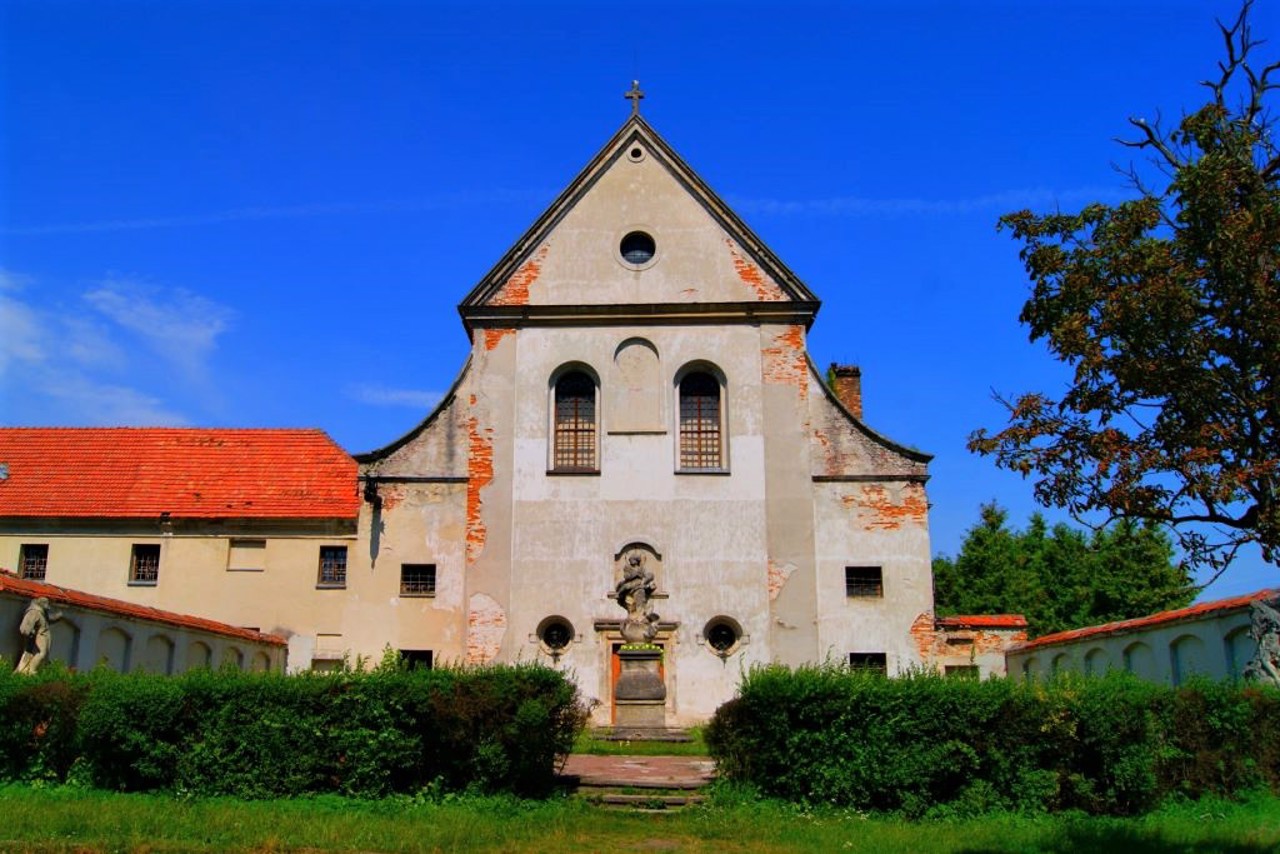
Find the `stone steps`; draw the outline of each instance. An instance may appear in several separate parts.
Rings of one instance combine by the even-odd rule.
[[[659,813],[676,811],[705,801],[705,796],[699,792],[714,779],[714,765],[704,757],[650,756],[591,756],[575,755],[570,757],[560,777],[562,787],[575,796],[603,808],[610,809]]]

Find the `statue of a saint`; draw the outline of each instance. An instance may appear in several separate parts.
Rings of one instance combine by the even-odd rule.
[[[1244,669],[1244,678],[1272,684],[1280,687],[1280,613],[1270,604],[1261,600],[1255,600],[1251,605],[1251,623],[1249,635],[1256,643],[1257,649],[1254,657]]]
[[[40,597],[33,600],[28,607],[21,621],[19,630],[23,640],[23,652],[16,669],[17,673],[34,674],[45,660],[49,652],[51,639],[50,623],[60,620],[63,615],[59,612],[51,612],[49,598]]]
[[[659,616],[652,611],[651,598],[656,589],[654,573],[645,566],[645,557],[642,551],[634,550],[627,555],[624,567],[622,580],[618,583],[615,592],[615,599],[628,613],[622,627],[622,633],[625,640],[632,643],[649,642],[656,636]]]

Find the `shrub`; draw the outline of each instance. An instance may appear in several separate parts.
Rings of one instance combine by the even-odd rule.
[[[452,670],[355,672],[294,676],[198,671],[175,677],[95,671],[91,674],[0,678],[0,777],[18,780],[41,772],[63,780],[74,762],[83,778],[100,787],[126,791],[164,790],[267,798],[329,791],[368,798],[425,788],[542,794],[552,786],[557,755],[567,754],[587,717],[574,685],[558,673],[537,665]]]
[[[1263,783],[1280,790],[1280,692],[1225,683],[1195,682],[1175,690],[1118,674],[1099,679],[1063,678],[1047,683],[954,680],[923,672],[889,680],[827,665],[792,670],[772,665],[749,672],[736,698],[719,708],[705,735],[723,777],[784,799],[908,814],[965,814],[996,808],[1030,811],[1078,809],[1097,814],[1131,814],[1148,810],[1169,795],[1235,794]]]

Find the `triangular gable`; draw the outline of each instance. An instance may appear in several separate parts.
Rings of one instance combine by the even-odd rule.
[[[639,115],[632,115],[550,206],[472,290],[458,307],[465,320],[485,315],[488,308],[512,306],[523,303],[521,289],[537,276],[540,258],[553,231],[627,151],[638,142],[715,222],[724,231],[739,278],[756,292],[751,296],[760,302],[787,303],[811,317],[817,310],[819,303],[816,297],[766,246]]]

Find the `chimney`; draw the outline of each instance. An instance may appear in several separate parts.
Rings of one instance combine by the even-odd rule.
[[[855,418],[862,419],[861,374],[860,368],[854,365],[843,365],[832,363],[830,373],[832,389],[836,397]]]

